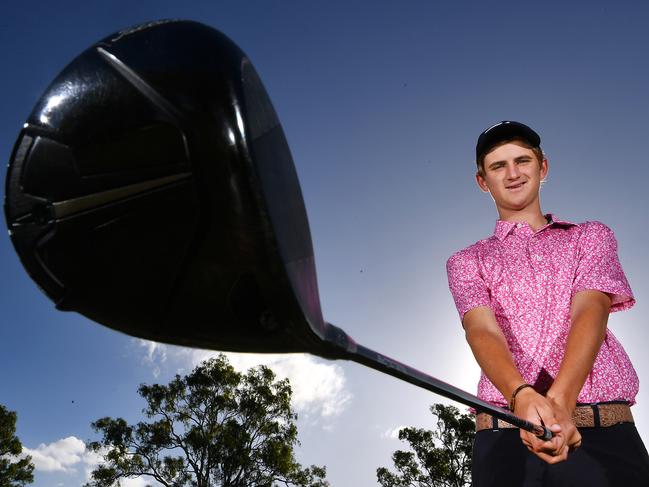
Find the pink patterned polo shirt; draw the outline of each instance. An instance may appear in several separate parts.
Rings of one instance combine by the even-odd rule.
[[[447,262],[449,286],[461,319],[467,311],[478,306],[487,306],[492,309],[508,343],[515,363],[525,382],[533,384],[539,393],[547,391],[558,373],[563,357],[570,327],[570,308],[572,296],[581,290],[599,290],[612,296],[611,312],[629,309],[636,302],[619,261],[615,236],[607,226],[596,221],[576,224],[558,220],[549,214],[550,223],[535,233],[527,223],[498,221],[493,235],[454,254]],[[637,375],[626,353],[611,331],[607,330],[604,341],[577,400],[581,403],[621,400],[634,404],[639,385]],[[478,397],[499,406],[507,406],[507,401],[482,372],[478,387]]]

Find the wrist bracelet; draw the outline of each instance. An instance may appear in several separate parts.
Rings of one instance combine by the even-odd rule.
[[[525,383],[520,385],[513,391],[509,405],[509,408],[512,413],[514,412],[517,394],[523,389],[528,387],[533,388],[533,385]]]

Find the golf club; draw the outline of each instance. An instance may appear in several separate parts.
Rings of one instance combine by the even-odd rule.
[[[306,352],[330,359],[352,360],[497,417],[548,440],[553,435],[547,428],[527,422],[468,393],[356,343],[343,330],[324,321],[320,305],[312,243],[300,186],[286,139],[269,98],[251,62],[240,49],[221,32],[192,21],[156,21],[111,34],[79,55],[52,81],[26,121],[13,150],[6,179],[5,214],[12,242],[27,272],[59,310],[76,311],[97,322],[130,335],[161,342],[225,351],[278,353]]]

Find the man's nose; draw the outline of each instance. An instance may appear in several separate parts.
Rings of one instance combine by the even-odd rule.
[[[517,179],[520,175],[520,171],[518,165],[515,163],[511,163],[507,165],[507,170],[506,174],[508,179]]]

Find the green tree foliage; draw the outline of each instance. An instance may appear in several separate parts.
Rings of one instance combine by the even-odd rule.
[[[430,411],[437,419],[437,428],[433,431],[416,428],[404,428],[399,431],[399,439],[407,441],[412,451],[395,451],[392,456],[396,474],[383,467],[377,469],[377,480],[382,487],[463,487],[471,485],[471,462],[472,446],[475,435],[475,422],[469,414],[461,414],[456,407],[436,404],[430,407]]]
[[[15,434],[15,429],[17,417],[16,413],[8,410],[2,405],[0,405],[0,487],[20,487],[33,482],[33,474],[34,466],[31,462],[31,457],[27,456],[23,458],[18,457],[22,452],[22,444]]]
[[[138,391],[148,404],[143,410],[146,420],[130,426],[124,419],[102,418],[91,424],[103,439],[89,444],[89,449],[102,454],[105,462],[93,470],[91,480],[85,487],[104,487],[120,485],[120,479],[143,476],[167,487],[249,487],[296,486],[327,487],[325,467],[312,466],[304,469],[295,459],[293,449],[298,443],[295,416],[290,406],[291,390],[288,380],[276,380],[273,372],[265,366],[256,367],[243,374],[236,372],[224,355],[197,366],[190,374],[182,377],[178,375],[167,385],[141,385]]]

